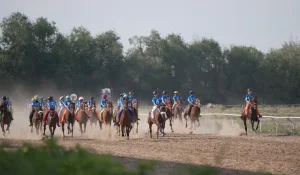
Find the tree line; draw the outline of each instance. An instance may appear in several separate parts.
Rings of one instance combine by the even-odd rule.
[[[84,27],[74,27],[70,33],[66,35],[59,32],[58,28],[54,22],[42,17],[32,21],[24,14],[17,12],[6,17],[1,21],[0,50],[0,66],[1,88],[11,88],[17,82],[36,90],[46,83],[50,82],[61,89],[71,89],[75,92],[86,91],[99,94],[101,88],[111,88],[115,94],[129,90],[134,91],[137,98],[149,101],[152,95],[152,91],[156,89],[160,91],[165,90],[172,94],[176,89],[185,99],[188,95],[189,90],[193,90],[203,103],[209,102],[214,103],[243,103],[247,88],[252,88],[261,102],[270,104],[279,103],[300,103],[300,44],[297,40],[284,43],[280,49],[270,49],[268,53],[264,53],[252,46],[234,45],[223,49],[215,39],[205,38],[186,43],[180,34],[171,33],[164,37],[156,30],[152,30],[148,36],[133,36],[129,39],[130,49],[124,50],[118,34],[114,30],[105,31],[94,36]]]

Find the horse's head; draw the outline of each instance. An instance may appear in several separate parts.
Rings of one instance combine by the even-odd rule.
[[[73,102],[72,101],[69,105],[69,110],[71,114],[74,114],[75,110],[75,103]]]
[[[51,119],[55,118],[55,111],[52,109],[50,109],[50,113],[49,114]]]
[[[44,111],[40,110],[38,112],[38,117],[41,118],[43,117],[43,112]]]
[[[200,107],[200,99],[198,98],[196,98],[195,102],[195,106],[196,105]]]
[[[92,112],[96,112],[96,108],[94,104],[91,109]]]
[[[179,100],[176,101],[177,106],[181,106],[181,101]]]
[[[138,106],[138,102],[135,98],[132,102],[132,107],[136,108],[137,110]]]
[[[125,98],[123,100],[123,108],[126,109],[128,108],[128,100],[129,99]]]
[[[108,101],[106,105],[106,108],[111,112],[109,113],[113,113],[113,107],[112,102]]]

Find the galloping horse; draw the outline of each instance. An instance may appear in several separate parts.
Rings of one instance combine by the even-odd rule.
[[[68,125],[67,127],[68,131],[68,134],[72,133],[72,138],[73,136],[73,130],[75,119],[75,103],[72,102],[64,112],[61,119],[62,127],[63,137],[65,137],[64,130],[65,121]],[[73,128],[70,128],[70,124],[71,126]]]
[[[175,105],[173,109],[174,117],[174,119],[177,119],[177,117],[182,124],[182,115],[183,109],[182,111],[181,101],[179,100],[177,100]]]
[[[247,122],[246,124],[247,119],[250,120],[252,128],[252,131],[255,132],[257,131],[260,121],[258,117],[257,109],[257,105],[258,101],[257,102],[257,98],[255,95],[255,97],[250,99],[250,108],[248,114],[249,115],[245,115],[245,105],[243,105],[242,114],[241,118],[243,121],[245,129],[246,134],[247,136]],[[254,129],[254,122],[258,122],[257,123],[256,129]]]
[[[34,107],[33,111],[34,109],[35,111],[33,115],[32,121],[35,127],[37,135],[39,135],[39,131],[42,132],[42,124],[44,111],[43,111],[42,107]],[[33,131],[33,126],[31,126],[31,134]]]
[[[201,111],[200,106],[200,100],[198,98],[195,100],[195,104],[192,105],[192,107],[191,111],[189,115],[189,117],[191,121],[191,126],[190,128],[192,133],[193,126],[195,131],[196,127],[197,127],[201,126],[200,125],[199,117],[201,117],[200,114]],[[186,117],[188,114],[189,106],[187,106],[185,110],[184,119],[185,117],[186,123],[186,129],[188,125],[187,124],[187,117]],[[196,120],[198,124],[196,126]]]
[[[55,111],[56,110],[50,110],[49,115],[47,117],[47,121],[48,122],[44,123],[44,130],[43,135],[45,135],[46,125],[49,125],[49,128],[52,139],[53,138],[55,131],[57,123],[58,122],[60,122],[56,120]]]
[[[99,121],[100,122],[98,118],[98,116],[95,105],[93,105],[89,114],[90,120],[90,124],[91,128],[93,128],[93,124],[94,124],[96,128],[97,125],[97,121]]]
[[[150,132],[150,138],[152,138],[152,125],[155,124],[157,125],[157,139],[159,135],[159,131],[160,132],[164,135],[163,136],[165,135],[164,131],[166,118],[163,116],[166,115],[167,109],[167,107],[162,105],[159,109],[155,110],[154,115],[154,119],[151,118],[151,111],[149,112],[148,121],[149,128]]]
[[[0,106],[0,110],[2,111],[2,115],[0,117],[0,124],[2,129],[3,135],[4,138],[5,136],[5,131],[9,131],[7,132],[10,133],[10,130],[9,130],[12,119],[13,118],[9,115],[12,115],[7,109],[5,106],[6,106],[3,102]],[[6,130],[4,129],[4,125],[8,125],[7,126]]]
[[[126,129],[127,141],[129,138],[129,134],[132,126],[131,125],[131,118],[130,113],[128,107],[129,109],[128,103],[128,99],[124,99],[124,101],[122,109],[123,109],[122,113],[120,117],[120,120],[118,128],[118,135],[120,135],[120,129],[122,133],[122,137],[126,136],[125,135],[125,131]]]
[[[167,109],[166,111],[167,121],[169,118],[169,124],[172,132],[174,132],[173,127],[172,129],[173,117],[173,110],[172,108],[173,104],[171,99],[167,99],[166,104]]]
[[[101,129],[102,129],[102,125],[104,122],[105,126],[109,126],[110,128],[111,124],[113,115],[113,107],[112,102],[108,101],[106,104],[106,105],[102,113],[102,117],[101,119],[101,115],[99,120],[100,128]]]
[[[132,101],[132,106],[130,106],[131,110],[132,110],[134,115],[133,118],[133,122],[137,124],[136,133],[138,133],[139,118],[138,117],[138,103],[136,99]]]
[[[87,122],[89,118],[88,114],[87,113],[87,103],[85,102],[83,102],[78,111],[77,115],[78,123],[80,127],[81,135],[85,133],[86,132],[86,128]],[[84,130],[82,129],[82,125],[84,126]]]

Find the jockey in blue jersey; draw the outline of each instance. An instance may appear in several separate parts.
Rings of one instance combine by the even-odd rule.
[[[75,113],[77,114],[78,111],[83,103],[84,98],[81,96],[80,98],[79,96],[78,102],[76,104],[76,108],[77,108]]]
[[[178,101],[180,102],[181,101],[181,97],[178,95],[178,91],[174,91],[173,101],[173,105],[172,108],[174,108]]]
[[[135,105],[136,109],[136,111],[137,115],[136,113],[137,117],[137,120],[140,120],[138,116],[138,102],[136,98],[135,99],[134,94],[131,90],[129,93],[129,101],[132,108],[135,103],[136,103],[136,107]]]
[[[51,110],[55,112],[56,122],[57,122],[57,126],[60,127],[59,122],[59,118],[57,112],[55,110],[56,106],[56,102],[51,95],[50,97],[49,95],[47,105],[47,109],[48,109],[45,115],[44,116],[44,120],[43,118],[44,124],[45,125],[46,125],[47,119],[48,116]]]
[[[188,103],[189,101],[188,115],[190,115],[191,110],[193,106],[194,103],[195,105],[196,97],[194,96],[194,92],[192,91],[189,92],[190,95],[187,99]]]
[[[117,122],[121,121],[120,120],[121,115],[123,111],[124,100],[127,99],[128,101],[128,106],[131,106],[131,102],[129,101],[129,97],[126,93],[123,97],[123,99],[121,103],[121,107],[119,113],[118,114],[118,118]],[[131,122],[133,122],[133,112],[129,107],[128,110],[130,114],[131,118]]]
[[[88,105],[88,112],[90,113],[92,111],[92,107],[95,106],[96,108],[96,100],[95,102],[93,95],[87,103]]]
[[[158,97],[158,92],[157,91],[153,91],[154,98],[153,96],[152,100],[153,106],[151,113],[151,118],[154,119],[154,112],[158,109],[162,102],[162,99]]]
[[[7,105],[8,109],[11,113],[13,115],[12,103],[9,98],[10,97],[5,97],[7,98],[6,102],[7,100]]]
[[[72,101],[70,96],[66,96],[66,98],[65,105],[68,106],[72,103]]]
[[[252,101],[253,98],[254,100],[255,96],[253,93],[251,88],[249,88],[248,90],[247,88],[247,93],[245,97],[246,106],[245,107],[245,115],[248,116],[249,109],[251,105]],[[261,117],[262,117],[257,107],[256,110],[256,111],[260,118]]]
[[[121,93],[117,102],[118,105],[118,109],[120,109],[122,104],[124,94],[123,96],[123,93]]]
[[[40,107],[41,107],[41,105],[39,101],[39,96],[37,95],[35,95],[31,104],[32,108],[32,112],[31,110],[29,117],[30,121],[30,125],[28,126],[33,126],[32,120],[34,112],[35,112],[35,108]]]
[[[5,111],[7,111],[10,115],[11,118],[9,119],[14,120],[12,116],[12,114],[8,107],[9,107],[10,103],[9,105],[9,101],[7,101],[7,97],[5,96],[3,96],[2,99],[2,101],[0,105],[0,122],[2,119],[2,113]]]
[[[134,98],[134,94],[131,90],[129,93],[129,95],[128,99],[131,104],[132,104],[134,100],[136,100],[135,96]]]
[[[64,96],[61,96],[59,99],[59,103],[60,109],[58,114],[60,117],[61,112],[64,110],[65,106],[65,100]]]
[[[161,96],[162,103],[166,105],[167,100],[170,99],[170,98],[166,91],[163,91],[162,94],[162,98]]]
[[[103,94],[101,99],[100,102],[100,120],[102,121],[103,118],[102,117],[103,112],[106,106],[108,101],[107,96],[106,94]]]

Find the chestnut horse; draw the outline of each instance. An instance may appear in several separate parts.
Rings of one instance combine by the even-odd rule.
[[[166,108],[167,106],[166,114],[167,118],[166,120],[170,119],[169,120],[169,124],[171,129],[171,132],[175,132],[174,131],[172,127],[173,119],[173,110],[172,108],[173,104],[171,99],[167,99],[166,102]]]
[[[93,130],[93,124],[96,128],[97,125],[98,120],[99,122],[100,124],[100,122],[98,118],[98,116],[95,105],[93,105],[89,114],[90,120],[90,125]]]
[[[75,120],[75,103],[71,102],[67,109],[65,109],[61,119],[62,127],[63,137],[65,137],[64,130],[64,126],[66,122],[67,124],[68,134],[72,134],[71,136],[73,137],[73,132]],[[71,125],[71,129],[70,127]]]
[[[181,101],[179,100],[177,100],[175,105],[173,109],[174,117],[173,115],[174,119],[177,119],[177,117],[182,124],[182,115],[183,109],[182,111]]]
[[[50,110],[49,115],[47,117],[47,122],[44,123],[44,130],[43,135],[45,135],[46,125],[49,125],[49,130],[52,138],[53,138],[55,131],[57,123],[56,117],[55,114],[55,110]]]
[[[106,126],[110,127],[111,125],[113,114],[113,107],[112,102],[108,101],[106,104],[105,108],[103,109],[102,116],[102,118],[100,114],[100,120],[99,118],[100,129],[102,129],[102,124],[104,124]]]
[[[128,107],[129,109],[128,103],[128,99],[124,99],[123,101],[123,105],[122,110],[123,108],[122,115],[121,113],[118,129],[118,135],[120,135],[120,131],[121,129],[122,137],[124,137],[126,133],[127,139],[128,141],[129,139],[129,134],[132,126],[131,125],[131,118],[130,113]]]
[[[136,133],[138,133],[138,127],[140,118],[139,120],[138,115],[138,102],[135,98],[132,102],[131,106],[132,105],[131,107],[130,105],[130,108],[133,112],[133,116],[134,114],[133,118],[133,122],[137,124]]]
[[[6,131],[9,131],[8,132],[9,135],[10,131],[11,130],[9,130],[12,119],[12,113],[8,111],[8,110],[5,104],[4,103],[3,101],[1,105],[0,104],[0,109],[2,112],[1,116],[0,117],[0,124],[2,129],[3,135],[3,139],[5,136]],[[6,124],[7,126],[6,130],[4,128],[6,127],[4,127]]]
[[[190,128],[191,132],[192,132],[193,127],[195,131],[196,127],[199,127],[200,125],[199,117],[201,117],[200,114],[201,111],[200,106],[200,100],[197,98],[195,101],[195,102],[192,106],[189,116],[189,118],[191,122],[191,126]],[[185,110],[184,117],[186,121],[186,129],[188,125],[187,124],[187,116],[189,111],[187,110],[189,110],[189,106],[187,106]],[[196,126],[196,122],[198,123]]]
[[[80,127],[80,129],[81,135],[85,133],[86,132],[86,128],[87,122],[89,118],[88,113],[87,114],[88,107],[86,102],[83,102],[78,111],[77,115],[78,123]],[[84,129],[82,127],[83,125]]]
[[[39,132],[42,132],[42,126],[43,116],[44,116],[43,114],[44,112],[42,107],[34,107],[35,112],[34,112],[33,116],[32,121],[35,127],[37,135],[39,135]],[[31,133],[33,133],[33,126],[31,126]]]
[[[243,106],[241,118],[243,121],[245,129],[246,134],[247,136],[247,122],[246,124],[247,119],[250,120],[251,125],[252,127],[252,131],[255,132],[257,131],[260,121],[258,117],[257,109],[257,105],[258,101],[257,102],[257,98],[255,95],[255,97],[250,99],[250,105],[251,103],[250,108],[248,114],[249,115],[245,115],[245,105]],[[254,129],[254,122],[258,122],[257,123],[256,129]]]
[[[159,133],[160,131],[163,135],[164,137],[165,133],[164,134],[165,123],[166,119],[164,115],[166,115],[167,109],[167,107],[163,105],[161,105],[160,108],[155,110],[154,115],[154,119],[151,118],[151,111],[149,112],[148,121],[149,128],[150,132],[150,138],[152,138],[152,125],[155,124],[157,125],[157,139],[159,135]]]

